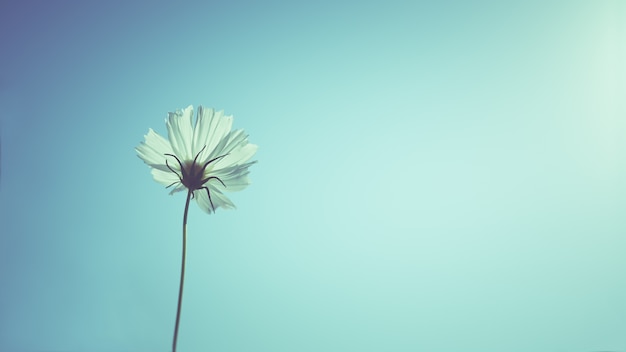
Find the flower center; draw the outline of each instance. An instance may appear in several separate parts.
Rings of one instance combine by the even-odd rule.
[[[170,171],[176,174],[179,180],[166,187],[167,188],[179,183],[183,185],[191,192],[193,197],[195,197],[195,190],[205,189],[207,193],[214,212],[214,208],[209,189],[205,184],[212,179],[219,181],[225,188],[226,186],[222,180],[216,176],[210,176],[204,177],[206,168],[212,163],[228,155],[228,153],[214,158],[201,165],[197,163],[197,159],[207,146],[205,145],[196,155],[193,161],[189,162],[190,161],[181,162],[179,158],[172,154],[164,154],[175,158],[179,165],[181,170],[181,175],[169,166],[167,159],[166,160],[166,165]]]
[[[182,177],[180,181],[184,186],[193,191],[201,188],[204,171],[201,166],[194,162],[186,161],[181,166],[181,171],[184,176]]]

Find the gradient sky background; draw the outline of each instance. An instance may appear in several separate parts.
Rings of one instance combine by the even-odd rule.
[[[287,1],[170,3],[3,0],[0,4],[0,132],[2,147],[0,190],[0,351],[168,351],[171,345],[179,281],[183,195],[169,196],[133,151],[150,127],[164,135],[166,113],[193,104],[224,109],[260,148],[251,171],[252,186],[230,196],[239,208],[207,216],[194,204],[190,211],[186,283],[178,351],[342,352],[347,351],[626,351],[626,3],[619,1],[440,2],[382,1]]]

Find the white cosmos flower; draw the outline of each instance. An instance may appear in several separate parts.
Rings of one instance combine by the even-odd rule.
[[[220,207],[227,209],[236,208],[232,201],[224,195],[222,191],[240,191],[250,184],[248,168],[257,161],[249,161],[256,152],[258,147],[248,142],[248,137],[243,130],[231,130],[233,117],[224,115],[222,110],[218,112],[198,106],[196,122],[192,123],[194,109],[191,105],[184,109],[169,113],[166,124],[169,139],[164,138],[150,128],[145,137],[145,141],[135,148],[139,157],[152,168],[152,175],[156,181],[168,187],[173,187],[171,194],[187,189],[196,200],[201,209],[210,214]]]

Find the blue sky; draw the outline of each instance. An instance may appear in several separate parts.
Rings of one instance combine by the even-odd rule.
[[[626,6],[618,1],[527,2],[515,4],[484,2],[321,1],[313,2],[195,2],[158,4],[138,2],[4,1],[0,6],[0,134],[2,146],[0,198],[0,351],[169,351],[173,329],[180,268],[181,226],[185,195],[169,196],[133,151],[150,127],[164,135],[166,112],[201,103],[235,116],[234,128],[243,128],[259,147],[249,189],[229,195],[239,209],[208,216],[195,206],[190,209],[186,283],[178,351],[626,351],[625,209],[626,205]]]

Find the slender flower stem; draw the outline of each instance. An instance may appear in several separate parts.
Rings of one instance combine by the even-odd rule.
[[[188,210],[191,197],[193,192],[189,189],[187,196],[184,212],[183,223],[183,237],[182,256],[182,260],[180,282],[177,310],[175,328],[173,340],[172,351],[176,352],[176,348],[178,336],[178,332],[179,326],[180,316],[182,301],[184,281],[185,268],[186,248],[186,229]]]

